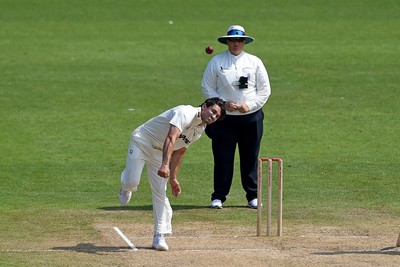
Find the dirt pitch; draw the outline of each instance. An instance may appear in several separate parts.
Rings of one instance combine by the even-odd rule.
[[[171,250],[167,252],[162,252],[151,249],[153,223],[133,223],[115,218],[102,218],[91,225],[98,233],[96,237],[86,235],[78,230],[77,234],[64,239],[56,234],[53,238],[39,243],[32,240],[22,243],[8,243],[8,249],[4,248],[0,254],[0,267],[2,257],[17,259],[16,266],[158,266],[216,266],[220,267],[229,266],[386,266],[400,266],[400,247],[395,247],[399,232],[398,220],[385,218],[379,222],[365,221],[358,225],[345,227],[290,224],[284,224],[283,237],[268,236],[256,237],[256,225],[228,227],[222,223],[217,226],[206,222],[174,223],[174,234],[166,238]],[[113,227],[118,227],[138,250],[132,250]]]
[[[92,265],[115,266],[246,266],[399,266],[400,260],[400,248],[395,247],[398,235],[393,233],[393,229],[386,231],[376,224],[364,225],[366,230],[355,230],[332,227],[318,227],[307,225],[285,226],[283,237],[256,237],[255,230],[255,225],[226,229],[221,225],[217,226],[205,223],[193,223],[176,226],[173,235],[166,238],[171,250],[167,252],[161,252],[151,249],[152,224],[132,225],[113,225],[102,222],[93,226],[101,232],[101,243],[82,243],[71,246],[59,247],[53,247],[52,250],[57,250],[61,253],[90,254],[98,257],[92,261]],[[138,250],[133,251],[113,228],[117,226]],[[84,255],[80,256],[85,259]]]

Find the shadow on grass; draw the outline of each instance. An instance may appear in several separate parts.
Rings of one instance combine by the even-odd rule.
[[[134,250],[127,246],[97,246],[91,243],[80,243],[75,246],[55,247],[51,248],[52,250],[61,251],[70,251],[86,253],[94,254],[98,253],[111,252],[133,252]],[[151,247],[136,247],[139,249],[151,249]]]
[[[329,252],[325,252],[311,253],[314,255],[321,255],[328,256],[341,255],[352,254],[356,254],[365,255],[363,254],[369,255],[374,254],[387,255],[399,256],[400,254],[400,248],[398,247],[389,247],[379,250],[368,250],[348,251],[339,251]]]
[[[97,208],[102,210],[109,211],[115,211],[134,210],[152,210],[154,206],[150,205],[136,206],[132,206],[126,205],[128,206],[117,206],[101,207]],[[186,205],[171,205],[173,210],[187,210],[208,209],[212,209],[208,206],[204,206]],[[241,209],[243,208],[250,209],[246,206],[224,206],[223,210],[224,209],[236,209],[240,208]]]

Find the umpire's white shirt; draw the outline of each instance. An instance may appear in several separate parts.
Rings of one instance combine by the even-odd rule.
[[[260,59],[253,55],[243,52],[237,56],[232,55],[228,50],[213,57],[208,64],[204,73],[202,81],[202,93],[205,98],[219,97],[226,101],[230,101],[238,103],[246,103],[251,111],[244,114],[238,111],[232,112],[227,111],[227,114],[232,115],[243,115],[255,112],[263,107],[271,93],[271,91],[268,74],[264,65]],[[248,77],[248,88],[243,89],[239,89],[239,79],[241,76]]]

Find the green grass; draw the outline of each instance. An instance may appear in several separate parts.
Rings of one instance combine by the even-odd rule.
[[[99,235],[90,225],[97,219],[126,220],[130,215],[107,212],[118,207],[119,176],[124,166],[126,149],[131,131],[146,120],[177,104],[199,105],[202,101],[200,84],[203,71],[210,57],[204,53],[204,47],[211,44],[218,53],[226,49],[215,41],[230,24],[242,24],[257,41],[245,48],[262,58],[270,75],[272,94],[265,108],[265,132],[260,156],[275,156],[284,158],[284,219],[287,223],[322,224],[339,224],[356,210],[374,211],[393,218],[400,216],[400,184],[398,180],[400,151],[398,141],[400,108],[398,87],[400,74],[399,18],[400,8],[398,1],[255,1],[243,8],[241,1],[209,1],[49,1],[0,0],[0,215],[0,249],[16,248],[27,237],[32,243],[47,239],[62,231],[72,240],[89,240]],[[250,210],[235,208],[246,203],[237,170],[232,190],[225,205],[233,207],[219,213],[203,208],[209,204],[212,187],[212,156],[209,139],[204,137],[192,146],[185,157],[180,173],[183,191],[180,197],[170,199],[179,215],[174,217],[174,223],[197,221],[223,221],[228,224],[246,224],[255,221]],[[143,221],[151,221],[149,186],[144,172],[141,186],[131,206],[143,211]],[[19,266],[19,259],[10,259],[6,264]]]

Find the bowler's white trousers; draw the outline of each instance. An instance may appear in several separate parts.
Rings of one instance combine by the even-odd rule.
[[[166,195],[168,179],[160,177],[157,173],[162,164],[162,148],[154,148],[148,139],[141,132],[141,126],[132,133],[128,149],[126,164],[125,168],[121,175],[122,189],[126,191],[136,191],[140,181],[143,168],[146,163],[151,189],[154,219],[154,234],[172,234],[172,229],[171,223],[172,215],[172,209],[169,200]]]

